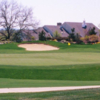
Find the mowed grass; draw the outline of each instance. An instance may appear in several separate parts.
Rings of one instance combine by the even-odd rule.
[[[24,79],[10,79],[6,78],[8,79],[4,78],[0,78],[0,88],[13,88],[28,87],[54,87],[69,86],[88,86],[92,85],[90,86],[95,85],[100,85],[100,81],[77,81],[63,80],[38,80]]]
[[[94,53],[80,52],[71,52],[67,53],[68,52],[64,53],[41,53],[25,54],[0,54],[0,65],[12,65],[27,66],[45,66],[60,65],[67,65],[82,64],[87,64],[100,63],[100,53],[96,53],[98,52]]]
[[[4,66],[4,69],[3,66],[1,66],[0,71],[0,78],[5,78],[20,79],[27,79],[42,80],[66,80],[81,81],[100,81],[100,64],[96,64],[92,65],[91,63],[91,65],[87,64],[87,65],[72,65],[68,66],[68,69],[66,64],[66,66],[61,65],[63,66],[59,66],[59,68],[55,68],[55,66],[51,66],[51,68],[49,65],[49,68],[44,67],[42,68],[35,68],[37,67],[33,68],[35,67],[31,68],[33,67],[28,68],[23,66],[20,68],[20,66],[16,67],[18,66],[13,66],[9,68],[9,66]],[[83,66],[83,68],[81,67]]]
[[[0,83],[1,81],[0,87],[33,87],[33,86],[37,87],[50,86],[64,86],[91,85],[100,85],[99,80],[100,82],[100,46],[99,44],[93,45],[80,45],[74,44],[70,46],[69,45],[60,43],[47,41],[45,42],[41,42],[43,43],[59,47],[61,49],[57,51],[49,51],[37,52],[33,52],[25,51],[25,49],[16,47],[19,44],[15,43],[0,45]],[[41,43],[39,40],[38,43]]]
[[[0,94],[0,100],[100,100],[100,89],[85,89],[83,90],[77,90],[65,91],[51,92],[36,93],[23,93],[17,94],[19,93],[15,94]]]
[[[43,42],[39,41],[34,41],[30,42],[22,42],[25,43],[40,43],[53,46],[61,48],[59,49],[61,50],[47,51],[42,51],[42,53],[49,53],[49,52],[52,53],[56,52],[56,53],[71,52],[100,52],[100,44],[90,45],[92,44],[83,45],[85,44],[71,44],[71,46],[69,46],[66,44],[61,43],[52,41],[43,41],[45,42],[41,41]],[[8,43],[10,44],[6,44],[0,45],[0,54],[19,54],[17,53],[22,54],[24,54],[29,53],[27,54],[32,53],[41,53],[40,51],[36,51],[34,52],[30,51],[26,51],[24,48],[20,48],[18,47],[18,43]]]

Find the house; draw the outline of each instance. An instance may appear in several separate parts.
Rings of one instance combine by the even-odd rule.
[[[32,31],[32,29],[29,33],[32,35],[30,36],[34,36],[36,41],[37,39],[38,41],[40,32],[44,31],[46,33],[45,36],[48,37],[53,37],[55,32],[57,31],[57,32],[61,34],[61,37],[68,37],[71,32],[72,34],[72,29],[74,28],[75,29],[75,33],[77,33],[82,37],[86,36],[87,34],[88,36],[88,32],[94,27],[95,27],[95,32],[97,32],[97,36],[99,36],[99,30],[95,25],[91,23],[86,23],[84,20],[81,24],[81,22],[64,22],[63,24],[61,23],[57,23],[57,25],[44,25],[44,26],[39,28]]]
[[[75,28],[75,33],[81,34],[80,35],[81,37],[85,37],[83,36],[88,35],[88,33],[94,26],[95,28],[95,32],[97,32],[98,37],[99,35],[99,30],[96,26],[91,23],[85,23],[85,21],[82,22],[84,23],[72,22],[66,22],[61,26],[65,29],[63,30],[67,30],[65,31],[70,34],[71,33],[71,29],[74,28]],[[84,26],[84,24],[85,24],[85,25]]]

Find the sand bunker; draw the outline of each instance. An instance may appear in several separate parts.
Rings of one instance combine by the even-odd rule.
[[[21,44],[17,46],[20,47],[24,48],[28,51],[46,51],[55,50],[59,50],[59,48],[47,45],[43,44]]]

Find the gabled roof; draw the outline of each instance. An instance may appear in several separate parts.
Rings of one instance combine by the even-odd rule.
[[[42,28],[44,27],[39,27],[39,28],[34,30],[35,33],[38,34],[43,31],[46,33],[46,31]]]
[[[97,32],[97,35],[99,35],[99,30],[96,26],[91,23],[86,23],[87,27],[86,29],[82,28],[82,23],[76,22],[66,22],[62,25],[70,26],[71,30],[73,28],[75,28],[75,33],[78,33],[83,37],[88,33],[91,28],[95,27],[95,31]],[[67,28],[70,30],[68,26]]]
[[[45,25],[45,27],[49,28],[52,32],[53,34],[55,31],[59,31],[57,32],[61,33],[60,27],[59,26],[49,25]]]
[[[46,28],[46,30],[52,34],[53,37],[53,33],[57,32],[56,31],[61,34],[62,37],[68,37],[69,34],[63,30],[61,30],[61,26],[50,25],[46,25],[45,24],[44,29]]]
[[[40,27],[37,29],[33,31],[39,35],[43,30],[45,32],[45,36],[48,37],[53,37],[42,27]]]

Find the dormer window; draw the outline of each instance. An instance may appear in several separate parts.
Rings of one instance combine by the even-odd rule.
[[[60,27],[60,30],[63,31],[63,29],[64,28]]]

